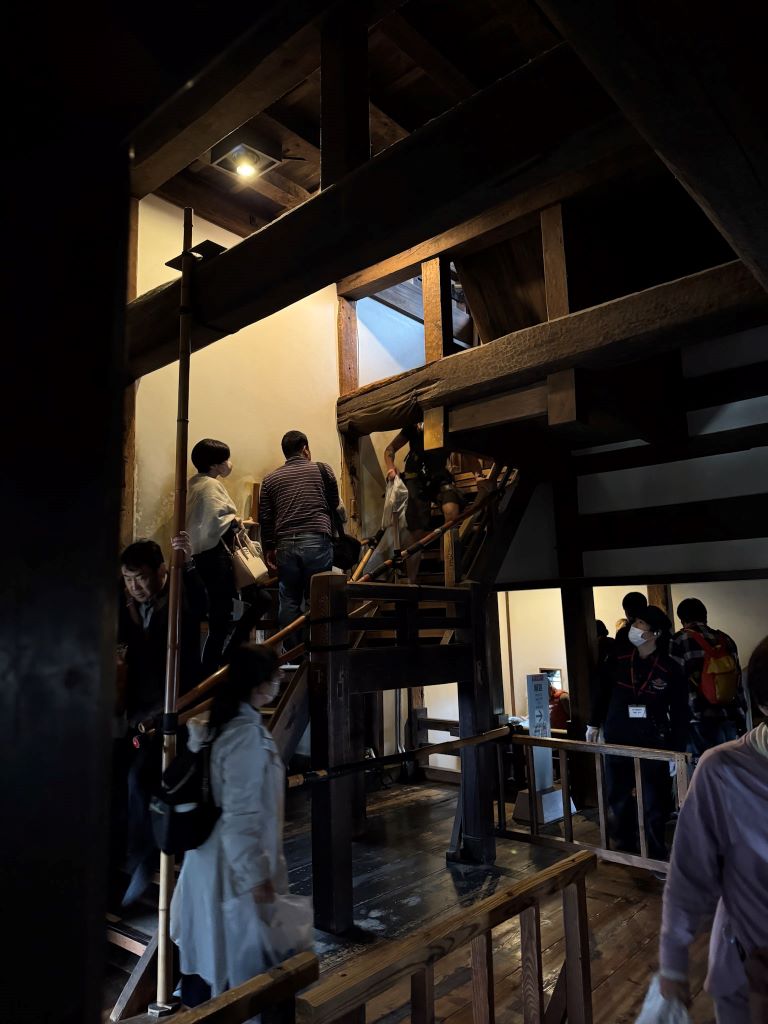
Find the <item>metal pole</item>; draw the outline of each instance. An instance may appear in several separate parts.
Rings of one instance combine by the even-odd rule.
[[[194,257],[192,253],[192,209],[187,207],[184,212],[179,324],[179,367],[173,536],[178,536],[185,528],[186,515],[189,402],[192,318],[191,309],[191,280]],[[184,552],[174,549],[172,553],[169,595],[169,614],[165,698],[164,702],[162,768],[164,772],[176,755],[177,705],[179,682],[182,596]],[[156,1002],[149,1007],[149,1014],[160,1017],[173,1014],[180,1004],[173,1000],[173,953],[170,935],[170,907],[174,881],[174,856],[161,852],[158,916],[158,966]]]

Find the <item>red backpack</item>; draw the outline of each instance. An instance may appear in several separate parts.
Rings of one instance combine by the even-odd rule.
[[[715,644],[710,644],[702,634],[690,628],[686,628],[686,632],[693,638],[705,653],[699,684],[699,692],[712,705],[726,705],[732,703],[738,695],[740,676],[740,670],[736,659],[728,649],[725,636],[716,630],[715,634],[717,639]]]

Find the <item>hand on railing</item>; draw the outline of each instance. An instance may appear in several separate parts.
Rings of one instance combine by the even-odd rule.
[[[599,742],[599,727],[596,727],[588,725],[586,731],[586,742],[591,743],[595,743]]]

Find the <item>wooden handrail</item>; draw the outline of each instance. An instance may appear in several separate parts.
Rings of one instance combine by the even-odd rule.
[[[172,1018],[175,1024],[242,1024],[263,1011],[282,1003],[292,1002],[297,992],[316,981],[319,975],[319,962],[316,954],[305,952],[290,958],[274,968],[194,1008],[175,1014]],[[146,1013],[123,1020],[123,1024],[147,1024],[158,1019]]]
[[[612,756],[637,757],[649,760],[664,761],[670,761],[682,759],[689,763],[693,760],[690,754],[678,751],[620,745],[605,743],[589,743],[577,740],[564,740],[553,738],[535,737],[512,733],[510,738],[513,743],[525,746],[538,746],[560,751],[584,753],[589,754],[604,754]]]
[[[592,854],[579,852],[444,920],[437,922],[405,939],[382,944],[309,988],[296,999],[296,1017],[298,1024],[325,1024],[353,1011],[400,980],[426,970],[454,950],[484,935],[496,926],[536,905],[540,899],[583,881],[587,873],[596,867],[596,857]]]

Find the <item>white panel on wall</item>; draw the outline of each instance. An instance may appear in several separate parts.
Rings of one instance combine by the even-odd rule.
[[[564,688],[568,689],[565,642],[563,627],[561,593],[559,588],[509,592],[510,625],[516,715],[524,717],[527,713],[527,675],[538,672],[542,667],[561,668]]]
[[[693,436],[698,436],[765,423],[768,423],[768,396],[761,396],[719,406],[688,412],[687,417],[689,433]]]
[[[729,497],[768,491],[768,447],[740,452],[716,455],[666,464],[601,473],[580,477],[578,481],[579,507],[581,513],[587,514]]]
[[[768,538],[697,543],[693,544],[644,547],[584,552],[584,572],[588,577],[614,577],[665,574],[690,574],[760,569],[768,567]]]

